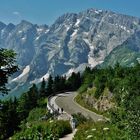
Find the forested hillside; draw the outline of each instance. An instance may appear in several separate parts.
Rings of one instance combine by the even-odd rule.
[[[117,64],[113,67],[115,68],[109,67],[103,69],[99,69],[95,68],[93,69],[87,68],[83,74],[83,81],[82,85],[79,90],[80,93],[78,99],[77,97],[77,101],[81,103],[81,104],[89,109],[94,110],[99,113],[105,114],[109,119],[109,122],[105,123],[87,124],[86,125],[81,127],[77,133],[75,137],[75,140],[81,139],[82,140],[86,139],[89,136],[90,139],[113,139],[133,139],[138,140],[140,137],[140,107],[139,109],[140,103],[140,64],[135,65],[137,66],[131,67],[122,67],[118,64]],[[107,106],[107,104],[112,103],[113,105],[104,110],[105,109],[101,109],[101,106],[105,97],[110,102],[105,102],[104,106]],[[89,102],[85,100],[88,96],[90,101],[90,98],[94,99],[94,102]],[[84,131],[87,130],[87,134],[83,136],[82,132]],[[96,104],[97,102],[99,106],[95,108]],[[94,133],[91,129],[95,129]]]
[[[71,128],[69,122],[65,121],[58,121],[54,118],[54,123],[50,124],[49,122],[51,118],[52,120],[54,114],[50,114],[49,110],[46,108],[47,104],[47,100],[48,96],[57,94],[57,93],[61,92],[70,91],[74,91],[78,89],[81,85],[81,78],[80,73],[72,73],[72,74],[67,80],[66,77],[60,76],[53,77],[50,75],[47,83],[43,78],[43,80],[38,88],[34,83],[27,93],[23,93],[20,98],[16,98],[8,100],[2,101],[0,101],[0,139],[4,140],[8,138],[13,135],[15,135],[11,138],[14,140],[24,139],[28,140],[29,139],[35,139],[35,140],[40,138],[45,139],[47,138],[51,140],[53,138],[59,139],[58,138],[63,136],[66,134],[71,132]]]

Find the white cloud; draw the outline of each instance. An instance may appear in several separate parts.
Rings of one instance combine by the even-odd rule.
[[[20,12],[16,11],[14,11],[13,14],[14,15],[18,17],[19,18],[21,18],[21,16]]]
[[[14,11],[13,14],[19,16],[21,14],[17,11]]]

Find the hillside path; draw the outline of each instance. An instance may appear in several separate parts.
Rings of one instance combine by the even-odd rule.
[[[65,136],[65,137],[58,139],[61,140],[72,140],[72,139],[74,136],[77,130],[76,128],[72,133]]]

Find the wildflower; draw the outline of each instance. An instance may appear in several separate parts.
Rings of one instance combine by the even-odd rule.
[[[98,119],[98,121],[103,121],[103,119]]]
[[[50,120],[49,123],[52,123],[53,121],[54,120]]]
[[[87,139],[94,137],[92,135],[88,135],[86,139]]]
[[[96,131],[96,128],[93,128],[92,131]]]
[[[103,128],[104,131],[109,130],[109,128]]]

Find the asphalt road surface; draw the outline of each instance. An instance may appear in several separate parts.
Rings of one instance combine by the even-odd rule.
[[[70,92],[68,93],[59,94],[59,95],[53,97],[53,101],[55,105],[56,103],[57,107],[63,108],[65,112],[66,112],[71,115],[72,114],[80,112],[82,114],[86,117],[92,118],[94,121],[99,121],[104,120],[103,116],[101,115],[99,115],[95,113],[84,108],[74,101],[75,96],[76,98],[77,93],[75,92]]]

